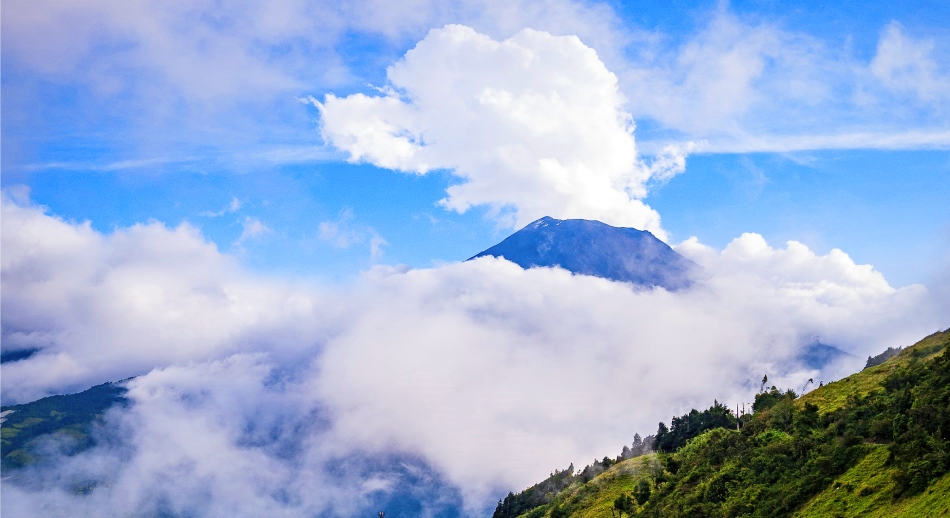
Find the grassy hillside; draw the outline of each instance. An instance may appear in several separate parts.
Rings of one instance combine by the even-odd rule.
[[[917,518],[950,516],[950,474],[944,476],[929,486],[925,492],[902,499],[894,499],[894,470],[887,466],[888,453],[887,448],[882,445],[875,445],[862,461],[836,479],[834,483],[816,496],[793,515],[800,518],[825,518],[829,517],[852,518],[883,518],[898,517]]]
[[[2,407],[3,421],[0,425],[0,455],[2,459],[1,470],[6,471],[34,463],[51,447],[60,452],[71,454],[90,447],[94,442],[91,432],[95,423],[100,420],[106,410],[116,404],[124,402],[126,389],[118,383],[105,383],[76,394],[52,396],[29,403]]]
[[[904,349],[898,354],[882,364],[864,369],[860,372],[833,383],[821,387],[799,398],[796,403],[799,407],[803,408],[805,403],[810,403],[818,406],[820,412],[825,413],[839,409],[844,406],[849,397],[865,395],[875,391],[883,391],[882,382],[897,369],[906,367],[914,362],[930,360],[945,350],[950,340],[950,330],[932,334],[910,347]]]
[[[664,470],[656,454],[649,454],[613,463],[589,481],[579,472],[573,477],[571,471],[556,473],[562,477],[568,475],[567,480],[571,482],[554,492],[547,492],[543,501],[536,500],[533,508],[518,514],[508,514],[501,503],[495,513],[496,518],[507,518],[512,515],[530,518],[552,517],[556,518],[568,516],[582,518],[609,516],[616,500],[623,495],[634,493],[642,481],[652,484],[653,479]],[[509,495],[509,499],[516,500],[517,496],[526,495],[531,489],[517,495]],[[586,469],[599,464],[596,462]]]
[[[579,479],[520,516],[541,518],[621,516],[655,516],[737,516],[856,517],[863,516],[950,517],[950,330],[929,336],[883,363],[795,399],[794,393],[774,390],[758,396],[755,415],[742,417],[741,430],[722,424],[682,440],[682,423],[695,433],[695,422],[710,423],[709,416],[718,414],[718,405],[674,419],[672,430],[660,427],[657,444],[666,444],[671,453],[659,453],[617,463],[589,481]]]

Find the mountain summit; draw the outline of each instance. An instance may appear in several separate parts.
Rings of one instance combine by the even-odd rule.
[[[631,228],[618,228],[597,221],[577,219],[560,220],[549,217],[544,217],[521,229],[498,244],[472,257],[492,256],[506,259],[524,268],[557,266],[576,274],[595,276],[645,287],[662,287],[671,291],[688,287],[691,283],[691,275],[700,268],[648,232]]]

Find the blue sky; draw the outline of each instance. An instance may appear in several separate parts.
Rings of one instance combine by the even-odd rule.
[[[377,6],[376,19],[357,12],[359,5],[286,13],[265,24],[252,6],[242,13],[151,5],[117,14],[93,2],[39,15],[21,4],[10,4],[4,16],[3,105],[3,188],[28,186],[31,201],[68,220],[85,221],[102,231],[155,219],[173,227],[186,220],[225,251],[260,271],[345,281],[374,263],[426,266],[464,259],[501,239],[514,229],[478,204],[463,214],[437,206],[447,186],[464,182],[449,169],[418,177],[346,160],[349,156],[320,138],[321,113],[300,98],[368,93],[387,85],[386,70],[431,30],[450,22],[467,24],[501,41],[524,27],[580,36],[616,75],[637,127],[634,134],[644,157],[669,142],[707,142],[687,156],[685,172],[652,187],[643,201],[658,211],[672,244],[692,236],[719,249],[743,232],[760,232],[773,246],[799,239],[820,254],[839,247],[860,263],[872,264],[896,285],[926,282],[950,247],[950,220],[940,205],[950,189],[948,48],[950,9],[942,2],[889,3],[861,2],[795,7],[776,2],[552,4],[548,9],[486,7],[486,13],[476,13],[469,4],[422,3],[413,15]],[[749,77],[712,77],[684,48],[706,60],[733,54],[733,66],[754,68]],[[877,78],[868,70],[891,30],[895,31],[897,71]],[[341,221],[352,235],[344,240],[320,239],[320,223]],[[698,96],[726,107],[694,114]],[[246,225],[256,221],[268,229],[238,242]],[[642,100],[642,91],[675,89],[667,97]],[[792,78],[802,79],[802,95],[782,85]],[[879,137],[910,135],[901,142],[882,144]],[[39,44],[41,30],[59,34]],[[372,235],[385,241],[371,254]],[[648,103],[668,103],[663,111]]]

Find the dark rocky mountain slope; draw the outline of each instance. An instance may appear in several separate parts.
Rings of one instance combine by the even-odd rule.
[[[648,232],[631,228],[618,228],[597,221],[577,219],[560,220],[549,217],[544,217],[521,229],[498,244],[476,255],[472,259],[484,256],[501,257],[524,268],[557,266],[576,274],[595,276],[648,288],[659,287],[672,291],[689,287],[699,267]]]

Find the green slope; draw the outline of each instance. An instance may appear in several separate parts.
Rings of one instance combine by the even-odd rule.
[[[810,502],[794,514],[798,517],[950,517],[950,474],[946,474],[928,486],[924,492],[900,499],[894,499],[896,469],[888,463],[889,450],[886,445],[871,445],[872,450],[862,461],[836,479],[834,484],[815,496]],[[818,405],[822,412],[829,412],[844,407],[848,399],[884,391],[883,384],[886,379],[902,369],[906,369],[917,363],[929,361],[946,352],[950,339],[950,330],[929,336],[880,365],[868,368],[859,373],[816,390],[800,398],[797,403],[803,406],[806,402]],[[950,401],[944,399],[944,403],[950,405]]]
[[[523,513],[511,515],[505,512],[500,504],[495,513],[496,517],[520,516],[527,518],[540,518],[547,517],[556,518],[568,516],[582,518],[605,516],[610,516],[615,500],[622,495],[632,494],[640,481],[647,481],[652,484],[653,478],[664,471],[656,454],[648,454],[631,459],[623,460],[613,464],[593,478],[585,481],[580,472],[575,476],[569,476],[570,483],[555,492],[548,492],[542,503],[535,500],[535,507]],[[528,494],[531,488],[517,495],[509,495],[509,499]]]
[[[950,340],[950,330],[932,334],[910,347],[904,349],[898,354],[882,364],[864,369],[860,372],[819,388],[803,396],[797,400],[797,404],[802,408],[806,402],[817,405],[822,413],[830,412],[843,407],[849,397],[865,395],[875,391],[883,390],[881,383],[897,369],[906,367],[912,363],[932,359],[945,350]]]
[[[615,500],[622,495],[632,494],[641,480],[651,481],[662,469],[655,453],[616,463],[589,482],[575,485],[564,492],[550,505],[545,509],[541,509],[533,516],[569,516],[581,518],[591,518],[601,516],[610,516]]]
[[[894,490],[894,470],[887,466],[888,451],[884,445],[875,445],[870,453],[858,464],[836,479],[833,484],[817,495],[793,515],[800,518],[824,518],[829,517],[852,518],[883,518],[898,517],[917,518],[950,516],[950,474],[945,475],[930,486],[923,493],[901,499],[894,499],[892,495]]]
[[[950,517],[950,330],[933,334],[884,362],[795,399],[794,394],[772,391],[757,397],[757,412],[752,416],[743,416],[742,431],[721,427],[706,431],[669,453],[658,453],[618,463],[587,482],[579,480],[521,516],[541,518],[620,516],[613,503],[622,495],[632,495],[642,479],[652,488],[650,498],[622,516],[665,516],[927,517]],[[695,411],[677,419],[681,424],[702,413]],[[648,463],[655,468],[649,473],[643,467]]]
[[[94,444],[93,426],[100,421],[105,411],[114,405],[124,403],[126,390],[120,383],[102,384],[76,394],[51,396],[26,404],[3,406],[4,419],[0,427],[0,456],[2,460],[1,469],[6,472],[39,461],[50,445],[56,445],[55,450],[62,453],[73,454],[88,448]]]

